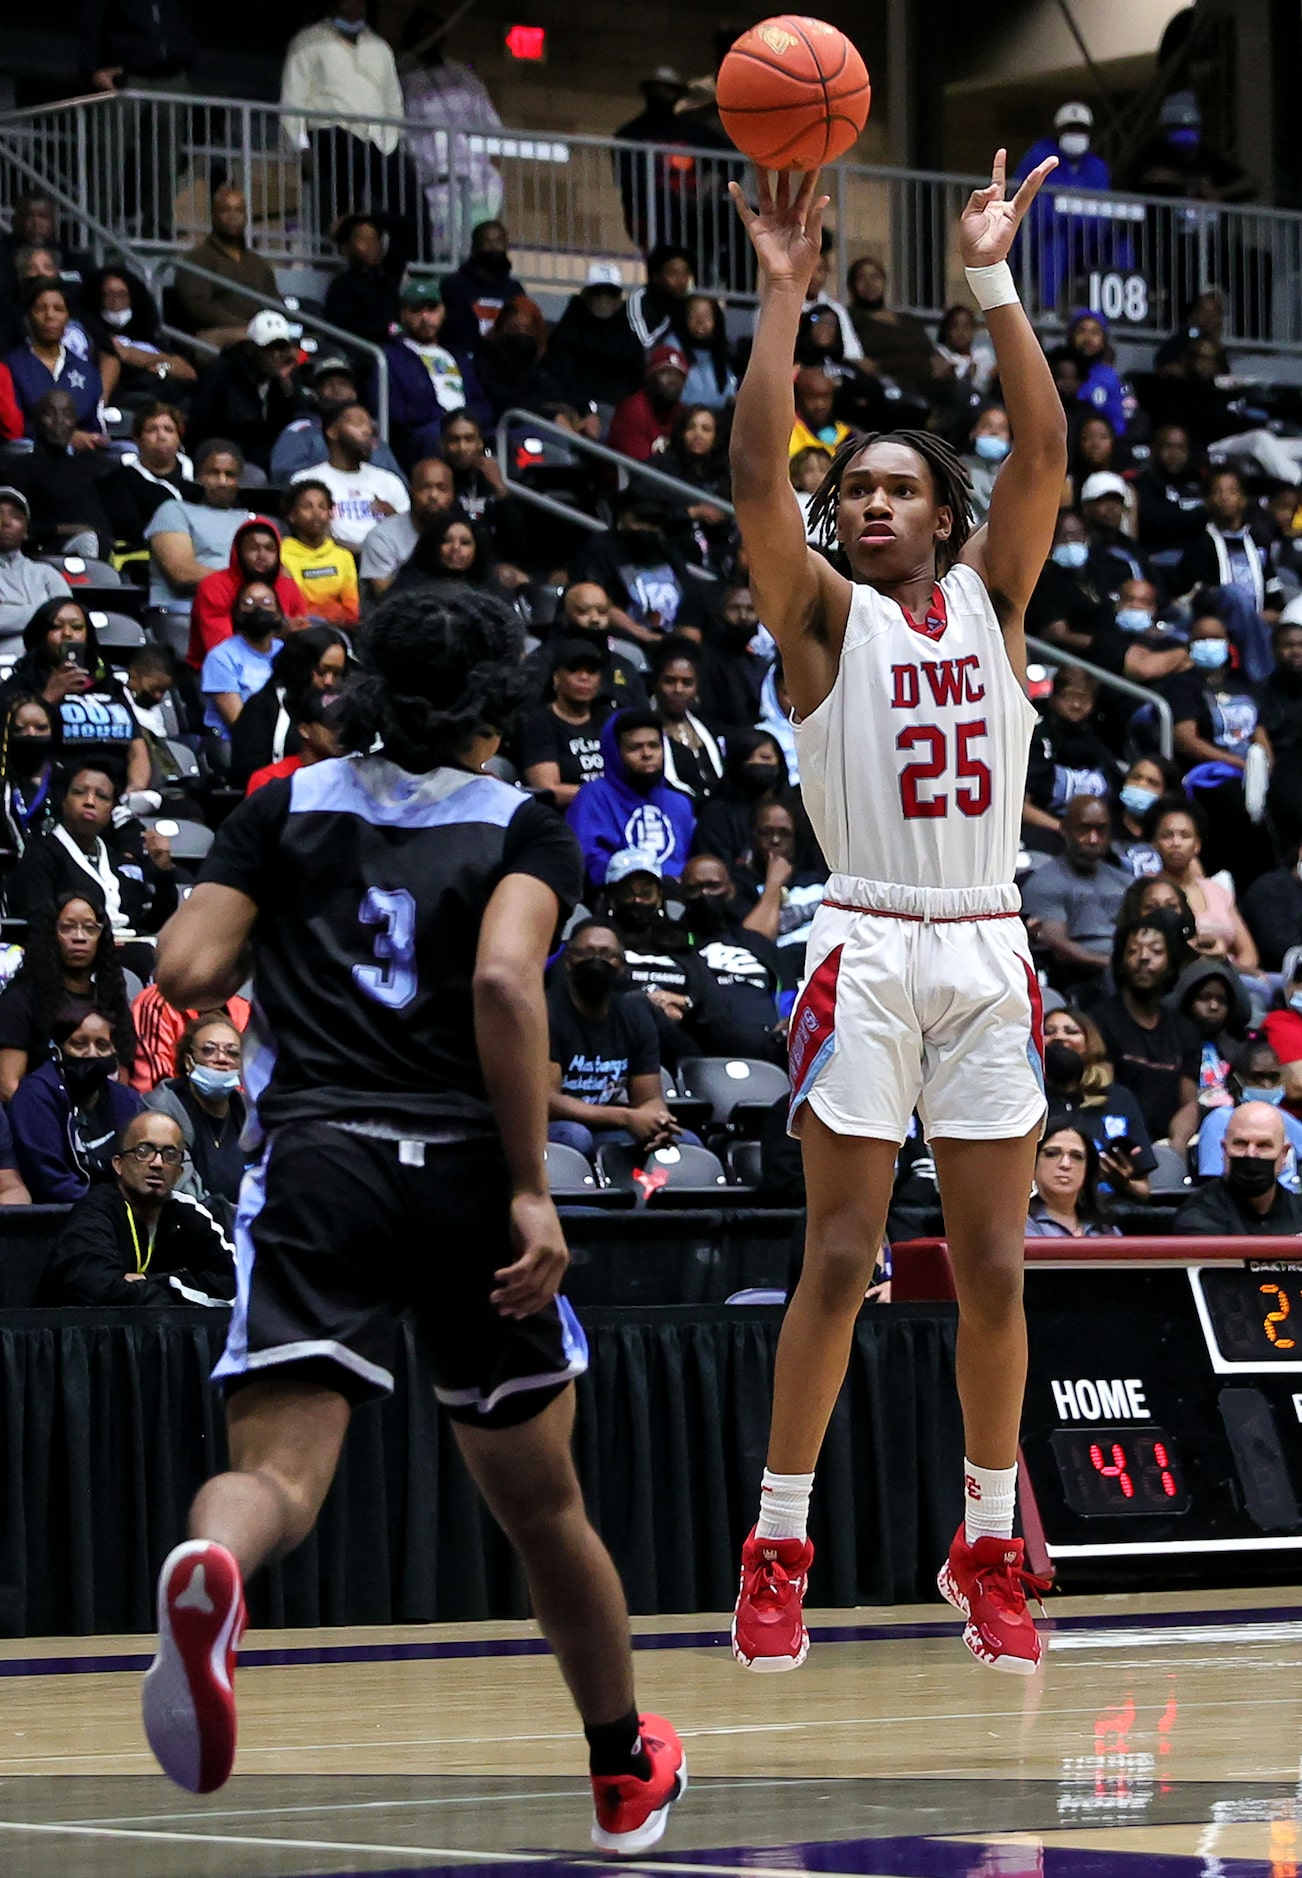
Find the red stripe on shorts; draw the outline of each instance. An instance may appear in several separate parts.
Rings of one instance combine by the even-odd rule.
[[[789,1075],[793,1091],[799,1091],[808,1067],[834,1032],[837,989],[843,945],[838,945],[827,954],[810,977],[792,1014],[788,1030]]]
[[[1044,1060],[1043,1005],[1041,988],[1037,976],[1029,963],[1023,958],[1022,963],[1026,977],[1028,994],[1031,1008],[1031,1040],[1041,1064]]]
[[[825,899],[822,905],[851,913],[890,918],[917,923],[970,923],[991,920],[1020,919],[1021,913],[1014,911],[1001,911],[948,916],[934,916],[852,905]]]

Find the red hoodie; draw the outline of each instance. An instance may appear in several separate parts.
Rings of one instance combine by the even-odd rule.
[[[206,575],[198,585],[192,605],[191,626],[186,662],[199,672],[209,651],[233,634],[232,609],[239,590],[248,581],[238,559],[241,540],[250,529],[270,530],[280,540],[280,532],[275,523],[263,516],[241,525],[235,533],[228,567]],[[287,618],[307,617],[308,600],[293,578],[281,568],[272,582],[283,615]]]

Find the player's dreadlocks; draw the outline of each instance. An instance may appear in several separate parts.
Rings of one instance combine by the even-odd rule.
[[[520,664],[524,634],[517,616],[500,601],[472,591],[443,598],[415,591],[393,596],[383,602],[361,634],[360,655],[364,675],[346,693],[341,712],[340,738],[344,749],[365,755],[377,746],[400,768],[418,774],[456,760],[470,739],[489,730],[508,730],[525,686]]]
[[[811,500],[807,520],[809,538],[842,573],[849,573],[848,560],[836,536],[836,518],[842,481],[851,462],[868,446],[881,441],[906,445],[921,457],[931,473],[938,505],[950,508],[954,522],[948,540],[936,541],[937,571],[942,576],[956,561],[972,530],[971,481],[956,452],[941,438],[929,432],[905,429],[851,436],[839,446],[820,485]]]

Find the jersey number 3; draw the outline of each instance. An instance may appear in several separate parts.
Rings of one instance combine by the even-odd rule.
[[[987,735],[987,721],[979,718],[953,726],[954,758],[951,768],[946,730],[937,725],[913,725],[902,730],[896,740],[896,749],[907,752],[923,748],[928,754],[905,765],[898,777],[904,819],[940,819],[949,813],[949,794],[945,790],[923,796],[919,785],[936,783],[951,776],[963,786],[954,788],[953,800],[960,813],[973,818],[985,815],[992,803],[992,781],[989,766],[971,753],[971,742]]]
[[[378,927],[372,949],[376,963],[354,964],[351,969],[354,980],[363,993],[390,1010],[401,1011],[415,998],[418,987],[415,960],[416,907],[413,897],[406,889],[385,890],[373,888],[367,892],[360,905],[358,919],[363,925]]]

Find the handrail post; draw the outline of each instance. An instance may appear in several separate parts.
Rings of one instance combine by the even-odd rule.
[[[1069,664],[1086,672],[1100,685],[1116,690],[1155,708],[1158,719],[1158,740],[1162,755],[1169,760],[1174,756],[1174,720],[1170,705],[1159,692],[1122,676],[1112,673],[1073,652],[1068,652],[1036,637],[1027,634],[1025,645],[1039,659],[1055,665]]]

